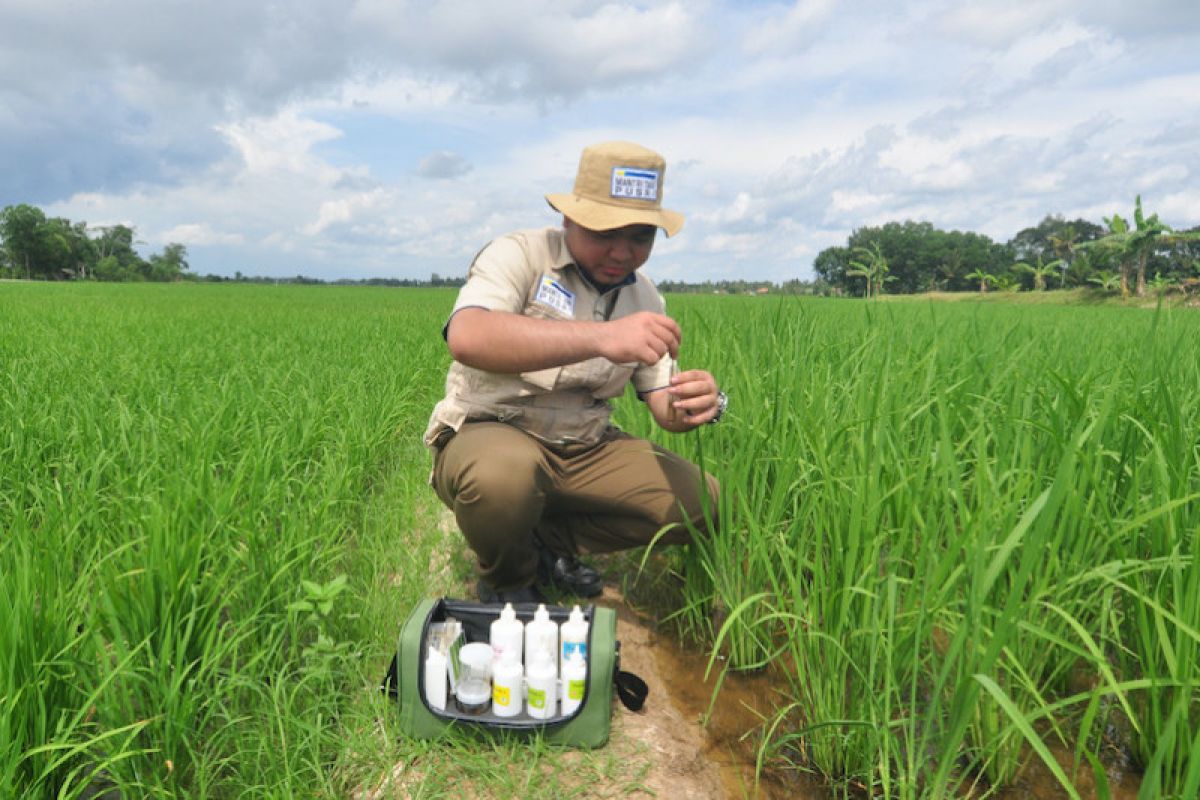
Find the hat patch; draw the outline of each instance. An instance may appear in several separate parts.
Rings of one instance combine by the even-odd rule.
[[[613,167],[612,174],[610,196],[614,198],[658,201],[660,172],[656,170],[627,167]]]

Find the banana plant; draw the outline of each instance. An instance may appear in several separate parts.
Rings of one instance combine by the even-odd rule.
[[[1113,291],[1119,288],[1125,289],[1125,276],[1114,273],[1108,270],[1099,270],[1092,276],[1088,278],[1089,282],[1096,284],[1106,291]]]
[[[971,280],[979,280],[979,291],[982,295],[987,292],[989,284],[993,284],[997,281],[995,276],[982,270],[982,268],[976,268],[973,272],[967,273],[964,277]]]
[[[1054,274],[1055,270],[1065,265],[1063,259],[1056,259],[1048,263],[1043,264],[1042,258],[1039,254],[1036,266],[1023,262],[1015,262],[1014,268],[1021,271],[1032,273],[1034,280],[1034,290],[1043,292],[1046,288],[1046,278]]]
[[[861,277],[866,280],[866,295],[867,299],[882,293],[884,283],[896,279],[888,274],[889,266],[878,242],[873,242],[870,247],[859,246],[854,248],[854,253],[859,254],[859,260],[850,262],[851,269],[846,270],[846,274]]]
[[[1110,232],[1097,240],[1080,245],[1080,249],[1091,246],[1114,251],[1117,255],[1120,272],[1120,285],[1122,296],[1127,297],[1130,293],[1130,274],[1136,266],[1136,292],[1138,296],[1146,296],[1146,268],[1150,255],[1159,247],[1167,242],[1167,237],[1173,233],[1172,229],[1160,221],[1157,214],[1146,217],[1143,211],[1141,197],[1137,194],[1132,227],[1126,219],[1117,214],[1103,218]]]

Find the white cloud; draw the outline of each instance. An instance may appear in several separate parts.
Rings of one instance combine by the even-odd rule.
[[[220,245],[242,245],[245,241],[244,236],[238,233],[228,233],[216,231],[207,223],[185,223],[173,227],[162,232],[158,237],[159,242],[164,244],[173,242],[184,244],[190,247],[219,244]]]
[[[337,276],[459,274],[482,243],[511,228],[557,223],[541,195],[570,188],[581,146],[604,139],[633,139],[667,155],[666,203],[689,218],[683,234],[656,246],[652,273],[682,277],[796,277],[821,248],[843,242],[853,228],[912,217],[1006,238],[1050,212],[1092,218],[1130,209],[1135,192],[1178,228],[1200,223],[1200,201],[1190,187],[1200,173],[1197,36],[1200,4],[1175,0],[1133,6],[1113,0],[1051,0],[1044,4],[916,2],[837,4],[823,0],[747,4],[724,0],[517,0],[503,4],[382,0],[283,2],[252,7],[230,0],[195,6],[114,0],[102,5],[12,1],[0,9],[0,203],[33,202],[69,219],[132,224],[149,246],[181,240],[196,271]]]

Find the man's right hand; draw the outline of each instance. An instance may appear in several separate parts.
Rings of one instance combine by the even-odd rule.
[[[666,353],[677,357],[681,330],[675,321],[662,314],[642,312],[606,322],[551,320],[527,317],[511,312],[491,311],[476,307],[466,307],[455,313],[449,323],[447,340],[453,357],[464,365],[491,372],[513,374],[569,364],[600,356],[615,363],[653,365]]]
[[[602,334],[599,344],[600,355],[617,364],[636,362],[646,366],[655,365],[666,353],[677,358],[681,337],[681,331],[677,323],[668,316],[651,312],[639,312],[634,314],[604,323],[601,328]]]

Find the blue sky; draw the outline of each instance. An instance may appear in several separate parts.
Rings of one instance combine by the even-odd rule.
[[[196,273],[365,278],[463,275],[471,257],[489,239],[510,230],[558,223],[542,195],[569,190],[581,147],[608,139],[635,140],[667,156],[665,203],[688,217],[680,235],[659,241],[646,270],[654,279],[810,279],[812,258],[859,227],[910,218],[1006,240],[1050,213],[1091,219],[1131,212],[1135,195],[1174,228],[1200,225],[1200,4],[1194,0],[982,2],[593,2],[589,0],[281,0],[275,3],[6,0],[0,5],[0,207],[25,201],[77,222],[134,225],[146,254],[180,241]]]

